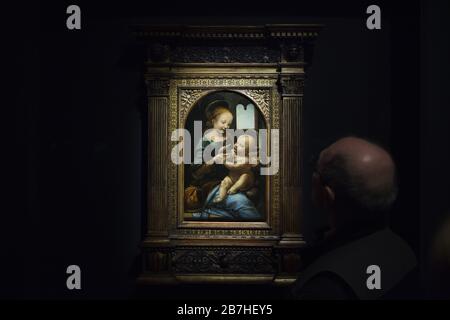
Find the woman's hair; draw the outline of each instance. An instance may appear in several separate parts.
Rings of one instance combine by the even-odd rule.
[[[231,110],[228,108],[228,104],[224,101],[218,100],[220,101],[215,101],[211,103],[207,106],[205,111],[207,120],[206,125],[207,128],[212,128],[213,126],[213,120],[221,114],[227,112],[231,114],[232,114]]]

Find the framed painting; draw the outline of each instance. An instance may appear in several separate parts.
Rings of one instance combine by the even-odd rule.
[[[251,221],[263,221],[267,214],[266,210],[268,197],[271,191],[266,189],[267,177],[260,174],[257,150],[261,150],[260,145],[265,143],[259,140],[258,130],[267,128],[265,119],[256,103],[244,95],[231,90],[217,90],[202,97],[194,104],[185,120],[186,135],[190,136],[189,142],[190,155],[182,173],[184,197],[182,211],[183,221],[232,221],[236,222]],[[238,148],[243,151],[240,164],[232,163],[228,165],[224,160],[222,164],[213,161],[222,155],[214,154],[222,147],[228,147],[227,154],[237,155]],[[256,159],[253,167],[250,163],[250,152],[253,147]],[[202,134],[195,137],[195,130]],[[234,134],[239,130],[243,130],[238,134]],[[210,162],[206,159],[210,155]]]
[[[305,243],[301,231],[301,193],[302,107],[306,60],[312,42],[321,26],[311,25],[272,25],[268,26],[207,26],[136,26],[136,33],[147,49],[145,76],[148,101],[148,115],[146,124],[148,129],[147,231],[143,244],[143,272],[139,279],[141,283],[213,282],[259,282],[290,283],[295,279],[300,265],[300,252]]]

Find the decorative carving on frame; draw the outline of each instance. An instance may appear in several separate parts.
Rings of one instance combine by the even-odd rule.
[[[266,119],[270,119],[270,91],[266,89],[249,89],[245,90],[241,90],[239,91],[250,97],[256,102],[263,114],[265,118]]]
[[[172,270],[178,273],[195,273],[224,274],[265,274],[275,272],[277,263],[273,256],[272,250],[267,248],[245,248],[215,247],[193,247],[189,248],[180,248],[175,252],[172,253]]]
[[[268,78],[260,76],[249,77],[238,75],[214,75],[207,77],[202,75],[198,78],[194,78],[192,77],[172,80],[171,84],[174,84],[180,87],[187,87],[199,89],[200,88],[209,89],[218,88],[222,89],[227,88],[245,89],[245,87],[252,88],[271,88],[274,82],[274,78]]]
[[[155,43],[150,46],[149,45],[148,53],[148,57],[150,61],[155,62],[167,62],[170,56],[170,48],[168,45],[159,43]]]
[[[163,248],[158,248],[157,250],[149,251],[146,255],[146,262],[145,260],[146,267],[149,271],[158,273],[159,272],[167,272],[169,271],[170,261],[170,251],[166,249],[165,251]]]
[[[279,50],[274,49],[262,46],[232,46],[234,47],[222,46],[207,47],[201,46],[182,46],[175,48],[171,55],[171,62],[192,63],[275,63],[279,62],[280,58]]]
[[[169,92],[170,81],[165,79],[146,79],[147,88],[148,96],[167,96]]]
[[[300,272],[303,262],[300,253],[300,249],[295,247],[289,248],[291,247],[279,247],[274,250],[274,256],[276,260],[279,264],[279,273],[295,274]]]
[[[271,187],[272,193],[277,196],[271,197],[272,209],[276,214],[275,218],[272,222],[274,230],[279,230],[280,218],[280,212],[281,214],[280,205],[281,198],[280,185],[280,172],[271,180]],[[278,93],[276,94],[272,94],[272,128],[280,130],[280,98]],[[282,151],[280,146],[279,142],[274,142],[281,155]],[[272,92],[278,92],[275,81],[273,84]]]
[[[300,62],[304,61],[304,52],[303,48],[301,44],[297,42],[288,42],[283,45],[282,50],[282,57],[284,61],[291,62]]]
[[[258,229],[250,230],[242,229],[234,230],[232,234],[230,234],[230,230],[224,229],[207,229],[203,230],[195,229],[178,229],[177,234],[172,236],[173,239],[189,237],[191,239],[253,239],[256,237],[259,239],[274,240],[278,240],[279,237],[273,235],[271,230]]]
[[[180,113],[180,119],[181,119],[180,123],[184,123],[184,119],[185,119],[190,108],[201,96],[205,94],[205,90],[203,89],[189,89],[185,90],[181,90],[180,93],[181,100]]]
[[[284,76],[280,78],[280,83],[281,91],[283,95],[286,94],[299,95],[303,94],[304,86],[304,78],[296,76]]]
[[[171,80],[169,94],[170,105],[169,116],[169,133],[183,125],[189,112],[195,103],[203,96],[215,90],[230,90],[243,94],[253,100],[264,116],[269,128],[279,129],[279,97],[276,85],[276,79],[244,78],[236,76],[232,78],[189,78]],[[171,234],[176,235],[184,234],[193,238],[213,238],[217,236],[207,232],[216,230],[207,227],[200,230],[195,228],[178,228],[181,222],[180,201],[179,176],[178,167],[172,163],[168,163],[168,195],[169,223],[171,227]],[[255,228],[248,230],[243,230],[239,227],[220,229],[221,236],[237,238],[256,237],[266,237],[277,232],[279,224],[279,191],[275,192],[270,191],[270,208],[268,208],[271,230],[263,230]],[[279,174],[269,177],[270,187],[279,190]],[[175,146],[176,142],[169,141],[169,150]],[[272,100],[273,106],[269,106]],[[273,109],[272,114],[269,109]]]

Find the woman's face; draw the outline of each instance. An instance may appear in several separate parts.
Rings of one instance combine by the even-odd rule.
[[[233,120],[233,118],[232,114],[228,112],[224,112],[217,116],[213,121],[214,130],[215,129],[217,129],[222,131],[229,128]]]

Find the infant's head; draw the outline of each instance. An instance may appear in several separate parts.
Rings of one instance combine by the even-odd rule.
[[[253,136],[245,134],[238,137],[237,141],[234,146],[235,153],[239,156],[246,156],[244,157],[256,156],[257,149],[256,140]]]

